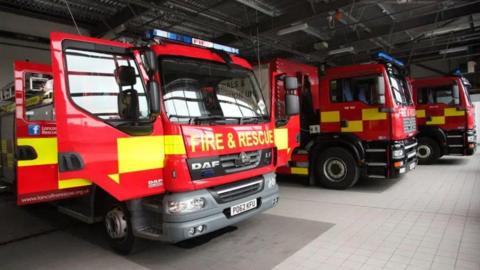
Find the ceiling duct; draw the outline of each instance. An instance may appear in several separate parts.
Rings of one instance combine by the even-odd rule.
[[[332,56],[340,54],[351,53],[351,54],[355,53],[355,50],[353,46],[348,47],[342,48],[341,48],[329,51],[328,54],[330,56]]]

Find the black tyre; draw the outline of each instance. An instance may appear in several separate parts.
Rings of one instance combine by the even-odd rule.
[[[110,210],[106,212],[104,219],[104,224],[106,236],[109,243],[112,248],[118,253],[122,255],[127,255],[133,252],[138,244],[139,239],[136,238],[133,233],[130,219],[129,214],[127,207],[123,204],[114,205]]]
[[[420,137],[418,140],[417,153],[417,157],[420,165],[421,164],[431,164],[435,162],[441,156],[441,152],[440,147],[436,141],[430,138],[426,137]]]
[[[351,187],[359,180],[360,171],[355,159],[349,151],[340,147],[332,147],[322,152],[316,159],[312,169],[316,183],[324,187],[334,189],[346,189]]]

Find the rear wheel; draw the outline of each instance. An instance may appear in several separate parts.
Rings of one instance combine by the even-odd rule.
[[[437,160],[439,157],[440,159],[441,153],[440,148],[437,142],[430,138],[426,137],[422,137],[418,139],[417,153],[418,161],[419,159],[419,164],[431,164]]]
[[[118,253],[123,255],[127,255],[133,252],[137,243],[139,240],[133,234],[131,223],[127,207],[123,204],[119,204],[114,206],[105,214],[104,221],[106,235],[109,242],[112,248]]]
[[[350,152],[343,148],[339,147],[333,147],[326,150],[319,155],[315,162],[313,170],[315,178],[317,184],[327,188],[338,189],[346,189],[353,186],[359,180],[359,168],[357,165],[356,161]]]

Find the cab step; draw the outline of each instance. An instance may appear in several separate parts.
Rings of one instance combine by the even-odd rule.
[[[134,234],[139,237],[148,239],[153,240],[158,240],[162,238],[162,231],[160,228],[148,226],[149,227],[144,227],[140,229],[135,230]]]

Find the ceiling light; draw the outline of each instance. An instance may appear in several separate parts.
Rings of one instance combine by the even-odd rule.
[[[342,48],[341,48],[329,51],[328,54],[329,56],[341,54],[346,53],[355,53],[355,50],[353,46],[348,47]]]
[[[452,48],[441,50],[440,49],[439,54],[447,54],[461,52],[466,51],[468,50],[468,46],[461,46],[463,47],[458,47]]]
[[[281,15],[281,12],[273,7],[257,0],[235,0],[238,2],[242,4],[258,11],[271,17],[275,17]]]

